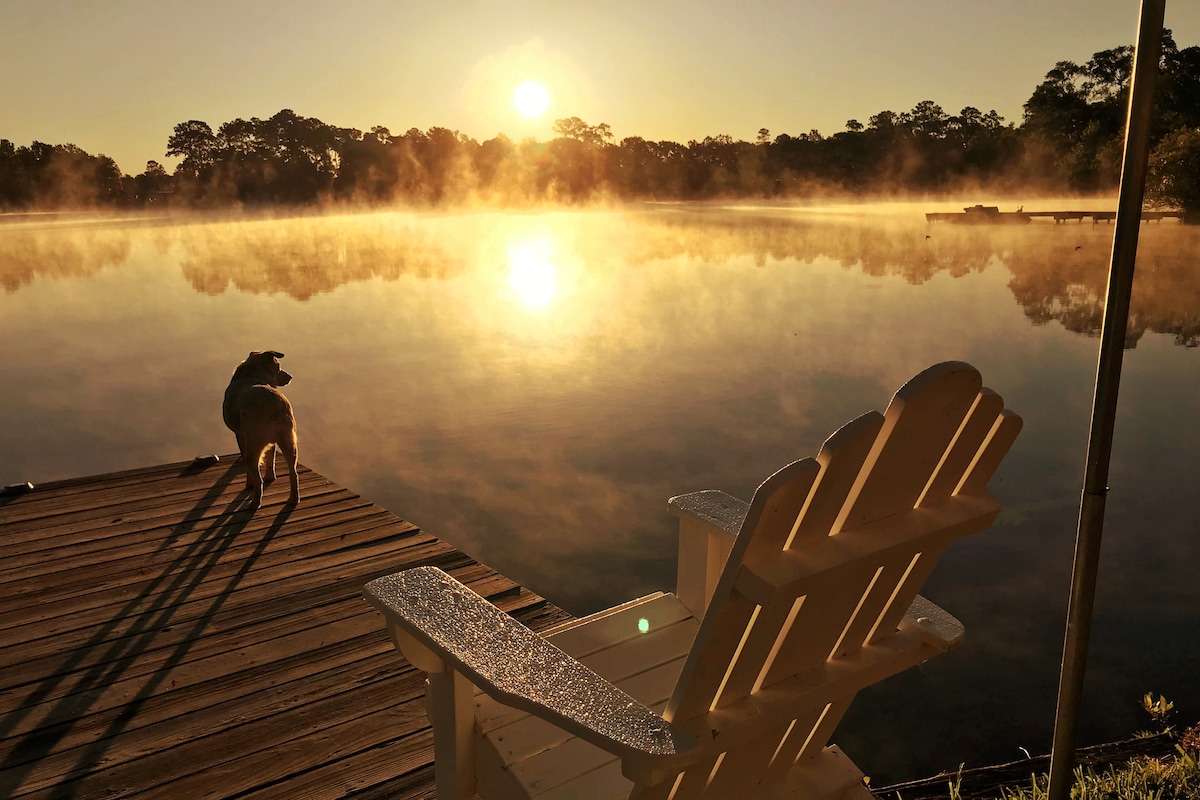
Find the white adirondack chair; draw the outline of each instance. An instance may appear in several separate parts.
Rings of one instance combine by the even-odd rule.
[[[427,706],[433,724],[437,789],[440,798],[584,798],[871,797],[855,764],[826,741],[858,690],[956,646],[964,635],[960,622],[916,594],[949,542],[989,526],[999,509],[985,485],[1020,430],[1021,422],[968,364],[949,362],[925,370],[899,389],[884,415],[873,411],[846,424],[827,441],[816,458],[793,462],[762,482],[749,504],[713,490],[672,498],[670,506],[681,521],[677,595],[657,593],[564,625],[540,638],[436,568],[420,568],[377,579],[364,588],[365,598],[384,614],[395,643],[414,666],[429,673]]]

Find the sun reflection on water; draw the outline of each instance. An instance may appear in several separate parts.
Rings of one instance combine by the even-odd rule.
[[[557,293],[557,268],[553,260],[553,243],[545,237],[520,241],[509,246],[507,251],[509,267],[509,284],[523,304],[531,309],[540,309],[546,307],[554,298]]]

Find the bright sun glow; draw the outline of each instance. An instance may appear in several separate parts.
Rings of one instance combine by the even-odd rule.
[[[530,81],[521,84],[515,89],[513,97],[514,105],[521,114],[531,119],[539,117],[545,112],[549,104],[549,95],[544,85],[534,81]]]
[[[544,240],[536,239],[511,246],[508,250],[509,272],[509,284],[524,304],[530,308],[539,309],[545,307],[554,297],[557,291],[556,268],[551,259],[550,244]]]

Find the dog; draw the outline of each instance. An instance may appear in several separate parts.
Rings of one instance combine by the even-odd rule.
[[[253,510],[261,507],[264,486],[275,480],[275,451],[282,454],[289,468],[290,494],[287,503],[292,506],[299,502],[297,463],[297,437],[295,420],[291,404],[276,387],[287,385],[293,377],[281,369],[278,359],[285,357],[282,352],[270,351],[252,351],[244,361],[236,367],[225,393],[222,411],[225,424],[235,434],[239,450],[246,468],[246,489],[252,493]],[[264,475],[262,470],[265,453],[267,455]]]

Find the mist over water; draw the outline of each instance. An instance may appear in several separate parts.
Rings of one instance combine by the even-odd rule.
[[[965,647],[861,694],[835,738],[878,784],[968,764],[974,766],[1048,749],[1112,227],[1084,224],[981,227],[924,223],[930,206],[738,206],[666,204],[594,211],[394,213],[272,219],[28,219],[0,225],[0,332],[6,347],[0,406],[0,482],[45,481],[231,452],[235,444],[220,419],[221,396],[234,366],[253,348],[284,351],[304,463],[432,532],[579,615],[674,583],[675,530],[664,501],[674,494],[714,487],[748,499],[756,484],[784,463],[811,455],[842,422],[885,404],[899,385],[932,362],[968,360],[1025,420],[1025,429],[991,485],[1005,509],[993,528],[951,546],[923,592],[966,623]],[[1143,225],[1115,446],[1082,736],[1085,743],[1122,737],[1147,724],[1139,699],[1146,690],[1164,693],[1187,723],[1200,716],[1198,608],[1194,579],[1200,436],[1200,229],[1169,223]]]

